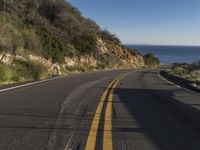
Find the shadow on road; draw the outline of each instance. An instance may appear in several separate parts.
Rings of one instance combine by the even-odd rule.
[[[131,114],[136,120],[141,128],[140,131],[143,131],[146,136],[150,138],[152,142],[153,142],[162,150],[187,150],[200,149],[200,139],[196,129],[193,128],[193,123],[200,120],[199,110],[194,108],[189,105],[182,103],[173,98],[172,92],[168,91],[159,90],[139,89],[133,89],[119,88],[114,91],[114,94],[118,95],[120,100],[124,106],[128,109]],[[191,124],[186,122],[194,122]],[[126,129],[123,130],[127,133]]]

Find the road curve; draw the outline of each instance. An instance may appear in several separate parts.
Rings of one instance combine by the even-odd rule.
[[[103,149],[124,150],[200,150],[200,139],[199,128],[192,123],[180,112],[175,111],[175,106],[167,104],[168,102],[179,101],[177,102],[186,104],[190,107],[195,108],[198,112],[200,105],[199,101],[200,95],[177,87],[167,83],[158,76],[158,70],[117,70],[113,71],[107,71],[91,73],[84,73],[79,75],[75,75],[33,85],[11,90],[0,93],[0,150],[63,150],[94,149],[99,150]]]

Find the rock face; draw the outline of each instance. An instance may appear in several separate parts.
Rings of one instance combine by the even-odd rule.
[[[133,68],[137,67],[145,65],[144,64],[144,62],[143,57],[135,52],[129,50],[121,45],[113,43],[114,42],[103,41],[102,39],[98,39],[97,44],[97,50],[96,55],[98,62],[102,65],[106,66],[110,68],[128,68],[132,67]]]
[[[16,58],[18,59],[29,60],[37,62],[47,67],[50,73],[54,75],[60,75],[61,73],[61,68],[69,69],[75,71],[76,69],[79,71],[84,71],[98,69],[107,69],[128,68],[134,68],[139,67],[144,65],[144,61],[142,56],[133,51],[131,51],[124,47],[118,44],[112,42],[104,41],[103,40],[99,38],[97,41],[97,47],[96,51],[92,54],[90,55],[86,55],[70,57],[65,57],[65,62],[62,64],[54,63],[53,64],[51,60],[48,60],[42,57],[33,55],[31,54],[26,54],[25,56],[17,55],[13,55],[8,53],[4,53],[0,54],[0,63],[6,64],[8,65],[12,65],[12,61]]]
[[[96,68],[100,67],[105,68],[110,68],[114,69],[119,68],[134,68],[145,65],[144,64],[143,57],[140,55],[132,51],[131,51],[124,47],[120,45],[112,43],[113,42],[110,43],[106,42],[99,38],[97,41],[97,47],[96,51],[92,56],[86,55],[85,55],[78,57],[66,57],[65,59],[65,63],[64,65],[68,67],[75,67]]]
[[[82,67],[95,67],[97,66],[97,62],[99,62],[92,56],[86,55],[82,55],[84,56],[76,57],[78,56],[74,57],[65,57],[65,63],[64,65],[68,67],[73,67],[77,66]]]

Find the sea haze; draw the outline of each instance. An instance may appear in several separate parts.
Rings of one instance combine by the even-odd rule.
[[[160,60],[162,64],[182,63],[192,63],[192,62],[200,60],[200,46],[167,46],[149,45],[125,45],[130,48],[134,48],[138,50],[139,52],[143,54],[150,53],[154,53]]]

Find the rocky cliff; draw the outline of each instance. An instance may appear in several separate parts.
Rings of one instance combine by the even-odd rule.
[[[135,68],[144,66],[144,62],[143,57],[139,54],[124,47],[120,45],[107,43],[103,41],[103,40],[99,38],[97,42],[97,48],[94,54],[92,55],[87,55],[87,54],[79,56],[74,56],[70,57],[66,55],[65,60],[63,63],[53,63],[51,59],[47,59],[43,57],[36,55],[30,54],[26,54],[26,56],[18,54],[16,55],[9,53],[0,53],[0,63],[2,63],[6,65],[12,65],[12,62],[17,59],[21,59],[26,61],[29,60],[34,61],[43,65],[49,68],[49,72],[52,74],[59,74],[72,71],[88,71],[106,69],[130,68]],[[54,68],[58,68],[55,70],[60,70],[55,72]]]

